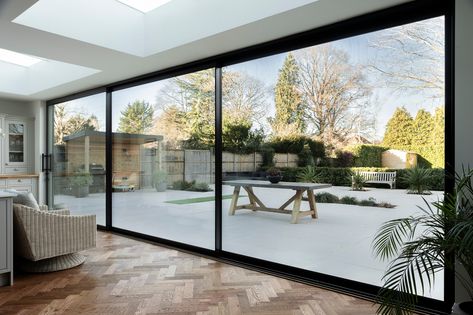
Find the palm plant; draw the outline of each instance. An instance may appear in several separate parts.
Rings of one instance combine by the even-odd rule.
[[[376,256],[384,260],[391,260],[383,278],[384,284],[378,295],[380,305],[378,309],[378,314],[393,314],[400,315],[409,314],[414,311],[417,300],[417,296],[432,288],[436,273],[446,268],[453,271],[473,301],[473,286],[471,282],[473,278],[473,187],[472,182],[473,170],[464,171],[460,176],[456,175],[456,187],[454,192],[446,194],[444,200],[430,204],[426,201],[426,207],[422,208],[419,215],[389,221],[383,224],[374,239],[373,245]],[[454,269],[454,259],[465,267],[467,276],[463,276]]]
[[[413,167],[415,168],[408,169],[405,174],[401,176],[400,180],[406,182],[409,188],[409,193],[418,194],[429,194],[430,184],[433,174],[431,169],[424,168],[418,167]]]
[[[366,185],[366,181],[365,179],[361,174],[357,173],[355,173],[352,177],[352,189],[358,191],[362,191],[364,188],[365,183]]]
[[[320,177],[316,170],[317,169],[313,166],[306,166],[298,175],[297,177],[298,181],[303,182],[315,183],[319,181]]]

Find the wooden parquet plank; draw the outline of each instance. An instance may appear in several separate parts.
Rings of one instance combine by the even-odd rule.
[[[84,252],[88,257],[87,262],[79,267],[64,271],[46,274],[16,274],[14,287],[0,287],[0,315],[18,314],[25,315],[89,314],[93,315],[164,314],[202,314],[237,315],[246,314],[265,315],[366,315],[375,314],[375,307],[372,303],[336,293],[229,265],[209,259],[99,231],[97,248]]]

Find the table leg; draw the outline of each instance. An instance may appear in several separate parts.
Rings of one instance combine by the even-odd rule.
[[[303,191],[301,190],[297,190],[296,193],[295,197],[294,202],[292,213],[292,218],[291,223],[296,224],[298,220],[299,213],[301,204]]]
[[[234,215],[235,213],[236,208],[238,203],[239,194],[240,190],[240,186],[235,186],[232,198],[231,204],[229,210],[229,215]]]
[[[246,189],[248,193],[248,197],[250,202],[250,205],[254,207],[255,205],[256,207],[256,202],[254,197],[254,195],[255,197],[254,192],[252,187],[248,187],[244,188]],[[251,209],[254,211],[256,211],[256,209]]]
[[[312,218],[316,219],[317,217],[318,219],[318,214],[316,204],[315,196],[313,190],[309,190],[307,191],[308,195],[308,199],[310,207],[310,209],[312,213]]]

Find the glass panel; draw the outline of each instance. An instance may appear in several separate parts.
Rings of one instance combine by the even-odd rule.
[[[214,70],[210,69],[119,91],[113,93],[113,120],[113,226],[154,236],[210,249],[214,249],[214,212],[215,207],[214,184],[214,93]]]
[[[105,151],[105,93],[82,98],[49,107],[49,117],[52,130],[49,146],[53,156],[53,162],[48,201],[49,207],[60,208],[68,208],[74,215],[93,214],[97,215],[97,224],[105,225],[105,174],[106,170]]]
[[[378,286],[382,285],[382,277],[389,263],[373,257],[372,242],[383,221],[420,214],[419,206],[425,206],[424,199],[430,203],[443,198],[444,184],[444,17],[432,19],[225,67],[223,71],[223,250]],[[424,295],[443,300],[443,274],[438,274],[433,290]],[[428,178],[416,184],[414,175],[421,168],[428,169]],[[281,180],[280,171],[283,183],[271,184],[270,180]]]
[[[9,124],[9,133],[12,134],[23,134],[24,132],[24,125],[22,124]]]
[[[9,143],[9,162],[16,163],[20,163],[24,162],[24,124],[9,123],[9,135],[8,139]]]

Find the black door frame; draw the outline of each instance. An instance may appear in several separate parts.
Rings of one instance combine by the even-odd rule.
[[[363,298],[374,300],[380,287],[355,281],[276,263],[225,251],[222,246],[222,146],[221,142],[222,120],[221,106],[222,102],[222,67],[267,56],[363,34],[443,15],[445,16],[445,83],[445,132],[446,172],[454,173],[454,9],[454,1],[418,0],[375,12],[264,43],[162,70],[114,83],[98,88],[47,101],[47,107],[67,101],[99,93],[106,93],[106,207],[106,226],[98,226],[101,229],[147,240],[223,261],[302,282],[319,286]],[[112,174],[111,170],[112,160],[112,92],[209,68],[215,68],[215,126],[216,134],[215,159],[215,249],[211,250],[119,228],[113,226],[112,217]],[[445,276],[444,301],[421,297],[419,299],[419,309],[428,313],[448,312],[454,301],[454,275],[446,271]],[[446,177],[445,188],[447,192],[453,190],[454,182],[452,178]],[[47,130],[49,130],[49,114],[46,114]],[[51,153],[48,144],[47,154]]]

